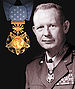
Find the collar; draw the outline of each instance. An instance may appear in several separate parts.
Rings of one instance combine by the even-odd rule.
[[[52,57],[51,58],[46,50],[45,61],[49,61],[51,59],[54,61],[56,57],[57,56]]]
[[[49,61],[49,59],[52,59],[53,61],[54,68],[53,66],[54,69],[59,63],[63,57],[66,53],[68,49],[68,46],[65,45],[63,49],[58,52],[58,54],[53,57],[50,57],[47,51],[46,50],[45,61],[46,63],[48,67],[49,63],[46,62],[47,61]]]

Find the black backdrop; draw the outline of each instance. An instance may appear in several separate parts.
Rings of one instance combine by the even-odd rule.
[[[9,23],[6,19],[2,3],[2,1],[0,1],[0,61],[1,65],[0,69],[1,68],[0,72],[1,76],[1,86],[2,84],[1,89],[7,88],[5,89],[24,89],[25,83],[25,73],[26,65],[32,61],[33,61],[33,57],[34,57],[40,54],[43,50],[39,45],[36,40],[35,36],[31,29],[32,29],[32,24],[33,26],[32,19],[33,13],[32,11],[32,15],[30,21],[26,21],[25,27],[24,31],[26,31],[30,38],[30,43],[31,47],[28,49],[22,54],[17,56],[17,55],[12,53],[5,47],[6,43],[7,36],[9,35],[10,31],[12,31],[11,28],[10,20]],[[67,38],[68,40],[71,44],[75,45],[75,32],[74,21],[75,19],[74,6],[75,8],[73,0],[69,1],[70,0],[63,0],[65,1],[60,0],[51,0],[51,2],[55,2],[62,5],[65,10],[65,13],[68,19],[70,20],[71,24],[69,33],[67,34]],[[33,12],[35,8],[38,4],[39,4],[43,2],[50,2],[50,0],[34,0],[33,2]],[[61,3],[59,2],[61,1]]]

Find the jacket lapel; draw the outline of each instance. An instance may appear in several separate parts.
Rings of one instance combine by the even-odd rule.
[[[65,61],[61,61],[57,67],[55,68],[54,73],[54,77],[55,77],[54,81],[50,84],[48,85],[49,89],[50,89],[62,78],[66,75],[69,71],[66,66],[64,62]]]

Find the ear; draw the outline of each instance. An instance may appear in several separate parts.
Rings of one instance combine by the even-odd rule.
[[[67,20],[66,20],[63,25],[63,30],[65,34],[67,34],[69,30],[70,24],[71,23]]]
[[[35,26],[32,26],[32,29],[35,34],[36,29],[35,31]]]

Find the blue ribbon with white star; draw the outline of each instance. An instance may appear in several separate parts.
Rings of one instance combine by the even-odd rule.
[[[30,18],[32,12],[33,6],[33,2],[29,2],[21,6],[15,6],[9,3],[4,1],[3,4],[4,9],[6,17],[8,21],[12,20],[13,21],[21,21],[28,20],[29,22]]]
[[[27,12],[25,7],[23,6],[12,6],[9,10],[9,18],[13,21],[24,21],[27,17]]]

